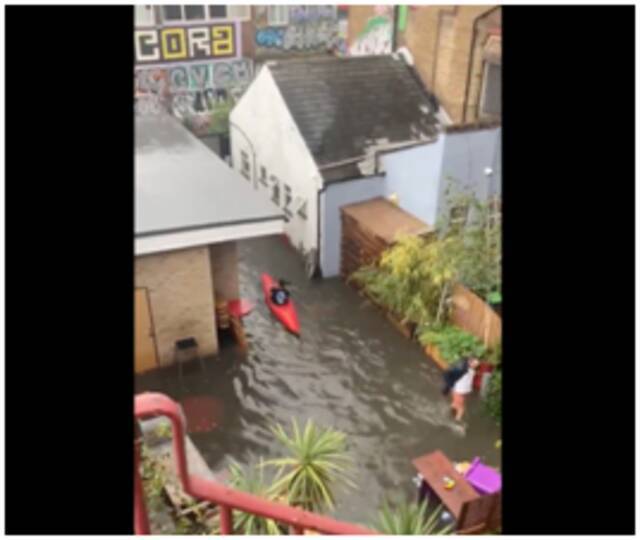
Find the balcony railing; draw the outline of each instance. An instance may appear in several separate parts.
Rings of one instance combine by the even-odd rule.
[[[295,534],[303,534],[307,530],[333,535],[362,535],[379,534],[371,530],[285,505],[269,501],[198,476],[189,474],[184,442],[185,434],[184,419],[178,404],[165,395],[157,393],[146,393],[135,396],[135,417],[141,419],[146,419],[158,416],[167,416],[171,422],[173,434],[173,452],[176,463],[176,472],[184,492],[197,499],[208,501],[218,506],[220,514],[220,528],[223,535],[233,534],[232,512],[236,510],[271,519],[290,526]],[[140,444],[137,440],[135,446],[134,474],[135,534],[150,534],[149,524],[144,497],[144,492],[139,470]]]

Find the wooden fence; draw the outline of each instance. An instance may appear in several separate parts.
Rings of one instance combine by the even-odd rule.
[[[452,300],[452,307],[451,322],[456,326],[480,339],[486,347],[493,347],[501,342],[502,330],[502,321],[500,316],[483,300],[467,288],[460,284],[456,284],[453,291]]]

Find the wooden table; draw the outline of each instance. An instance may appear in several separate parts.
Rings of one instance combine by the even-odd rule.
[[[471,485],[457,472],[449,459],[440,451],[437,451],[420,457],[414,460],[413,463],[430,489],[434,492],[457,520],[460,518],[464,504],[480,497]],[[443,479],[446,476],[456,481],[452,489],[445,489]]]
[[[452,514],[457,522],[457,530],[460,534],[480,532],[484,530],[496,528],[501,522],[501,494],[485,495],[478,494],[462,475],[457,472],[449,459],[440,451],[436,451],[413,460],[414,465],[421,475],[429,489],[431,489]],[[443,479],[446,476],[454,480],[455,484],[452,489],[445,489]]]

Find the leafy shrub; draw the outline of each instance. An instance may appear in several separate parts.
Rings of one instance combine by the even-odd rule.
[[[427,327],[422,329],[417,336],[422,345],[432,345],[436,347],[445,361],[452,363],[464,357],[470,357],[483,358],[487,352],[485,346],[474,336],[454,326],[448,325],[440,328],[434,329]]]
[[[502,408],[501,404],[502,392],[501,393],[502,385],[502,372],[498,369],[493,372],[490,379],[485,402],[487,410],[496,420],[500,425],[501,421],[501,416]]]
[[[450,295],[451,285],[456,278],[456,262],[450,247],[455,240],[449,239],[426,239],[419,237],[401,237],[394,246],[384,252],[378,266],[365,266],[354,273],[350,279],[361,284],[372,298],[408,321],[418,324],[436,324],[447,319],[449,304],[447,300]]]
[[[502,358],[501,343],[498,343],[490,352],[487,357],[488,361],[494,366],[500,366],[501,364]]]

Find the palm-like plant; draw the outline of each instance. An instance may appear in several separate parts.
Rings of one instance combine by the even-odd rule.
[[[445,535],[450,533],[453,528],[453,523],[442,527],[439,524],[442,507],[438,506],[432,513],[428,514],[428,501],[425,500],[422,504],[410,503],[403,501],[396,505],[393,511],[387,502],[385,502],[379,514],[377,524],[373,527],[384,535]]]
[[[283,458],[269,460],[264,464],[278,468],[278,476],[285,474],[272,485],[272,495],[277,496],[285,496],[289,504],[301,507],[307,510],[318,510],[325,506],[333,509],[335,504],[334,487],[339,483],[352,487],[356,487],[347,475],[349,458],[346,453],[345,435],[330,428],[321,428],[309,419],[302,431],[294,418],[292,422],[292,433],[288,435],[280,424],[272,428],[275,437],[287,448],[290,455]]]
[[[270,491],[270,486],[265,482],[263,464],[262,459],[257,467],[250,467],[243,469],[238,463],[234,462],[229,466],[230,476],[230,484],[233,488],[259,496],[268,499],[272,499]],[[248,535],[281,535],[283,532],[274,520],[235,510],[233,514],[233,530]]]

